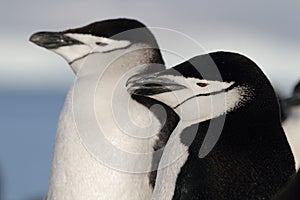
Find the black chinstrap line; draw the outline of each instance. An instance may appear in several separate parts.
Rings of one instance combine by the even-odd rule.
[[[132,44],[132,43],[126,46],[127,47],[123,47],[116,49],[111,50],[100,52],[92,52],[84,55],[71,61],[70,63],[69,61],[69,65],[71,65],[75,62],[84,58],[90,55],[98,53],[109,53],[114,51],[119,50],[125,49],[133,45]]]
[[[115,49],[104,51],[101,53],[108,53],[118,50],[126,49],[134,44],[132,43],[130,43],[130,44],[124,47],[122,47]]]
[[[75,59],[70,62],[69,61],[69,65],[71,65],[77,61],[82,59],[88,56],[94,54],[99,53],[101,52],[93,52],[86,54],[80,57]]]
[[[226,92],[234,88],[235,86],[235,84],[234,84],[229,87],[225,89],[222,89],[222,90],[209,93],[203,94],[193,95],[195,96],[190,97],[187,99],[183,101],[174,107],[172,108],[175,109],[176,109],[184,103],[194,98],[201,96],[205,96],[216,95],[221,93]]]

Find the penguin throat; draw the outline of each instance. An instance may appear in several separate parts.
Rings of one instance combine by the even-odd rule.
[[[177,105],[175,111],[180,118],[182,122],[188,126],[200,123],[217,118],[217,117],[229,114],[239,109],[244,106],[247,102],[251,100],[251,92],[248,87],[244,86],[235,86],[233,85],[226,89],[221,91],[217,91],[213,93],[201,95],[197,95],[182,102],[181,104]]]
[[[230,87],[222,90],[213,92],[211,93],[201,94],[195,95],[191,97],[190,97],[187,99],[183,101],[174,107],[173,109],[175,109],[182,105],[184,103],[194,98],[200,97],[203,96],[208,96],[221,94],[229,91],[235,87],[235,85],[231,85]]]

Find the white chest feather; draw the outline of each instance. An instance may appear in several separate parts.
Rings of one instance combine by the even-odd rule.
[[[107,68],[108,69],[95,68],[103,71],[101,81],[90,87],[84,88],[89,85],[91,80],[100,80],[99,77],[93,77],[94,71],[82,71],[83,76],[78,75],[79,77],[73,89],[69,92],[63,109],[60,116],[56,139],[48,196],[48,200],[76,200],[89,199],[110,200],[120,199],[129,200],[151,199],[152,189],[149,183],[149,171],[151,166],[152,158],[151,154],[159,132],[161,125],[148,109],[132,100],[126,91],[125,85],[127,73],[123,81],[122,77],[128,70],[127,60],[119,61],[116,62],[117,69]],[[91,142],[92,146],[86,143],[85,137],[98,134],[93,127],[94,119],[101,131],[107,143],[115,148],[111,150],[101,145],[104,141],[97,141],[98,138]],[[90,101],[84,97],[92,91],[94,92],[93,105],[87,104]],[[138,168],[138,173],[128,172],[125,167],[133,167]],[[94,110],[93,115],[85,113],[91,106]],[[102,157],[96,154],[101,154],[110,160],[101,160]],[[125,152],[126,157],[114,152]],[[78,88],[82,96],[77,96]],[[85,130],[80,129],[85,126],[90,127]],[[125,113],[130,113],[129,119],[123,118],[129,115]],[[101,144],[95,147],[97,143]],[[133,156],[137,154],[142,156]]]
[[[155,200],[163,199],[166,200],[171,200],[174,194],[175,189],[176,185],[176,181],[181,168],[187,160],[189,155],[188,150],[188,146],[184,145],[181,141],[180,134],[185,126],[180,124],[173,132],[164,150],[161,160],[159,164],[159,169],[157,175],[155,186],[152,199]]]

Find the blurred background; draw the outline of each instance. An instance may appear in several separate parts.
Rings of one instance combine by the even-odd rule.
[[[300,79],[300,1],[289,0],[285,1],[272,0],[266,1],[255,0],[244,2],[238,0],[218,1],[182,1],[176,0],[143,2],[138,0],[122,1],[111,0],[61,1],[45,1],[29,0],[25,1],[9,0],[1,0],[0,17],[0,125],[0,200],[39,200],[46,194],[51,163],[57,121],[66,93],[74,78],[72,71],[64,60],[58,56],[32,44],[27,40],[32,33],[43,30],[62,30],[73,27],[79,27],[98,20],[121,17],[126,17],[138,19],[150,27],[159,27],[173,29],[189,36],[197,41],[207,52],[218,50],[228,50],[241,53],[251,58],[263,69],[282,96],[289,96],[294,86]],[[173,60],[165,60],[168,66],[175,64]],[[158,38],[159,43],[165,43]]]

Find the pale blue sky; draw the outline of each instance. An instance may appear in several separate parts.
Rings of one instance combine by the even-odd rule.
[[[291,85],[300,78],[300,70],[296,71],[300,64],[298,57],[300,50],[300,11],[300,2],[291,0],[287,1],[261,1],[257,0],[245,2],[236,0],[226,1],[189,1],[189,3],[181,1],[159,1],[145,2],[134,0],[126,1],[106,0],[98,1],[94,0],[82,1],[45,1],[29,0],[25,1],[7,0],[2,0],[1,4],[0,21],[1,28],[0,47],[0,88],[35,89],[58,89],[62,87],[67,88],[73,78],[72,74],[67,65],[61,58],[28,42],[28,37],[33,33],[40,30],[61,30],[72,27],[77,27],[98,20],[119,17],[129,17],[138,19],[150,26],[174,29],[190,36],[200,43],[206,51],[221,50],[229,50],[243,53],[252,58],[263,68],[280,89],[290,89]],[[167,60],[167,64],[173,64],[171,60]]]

